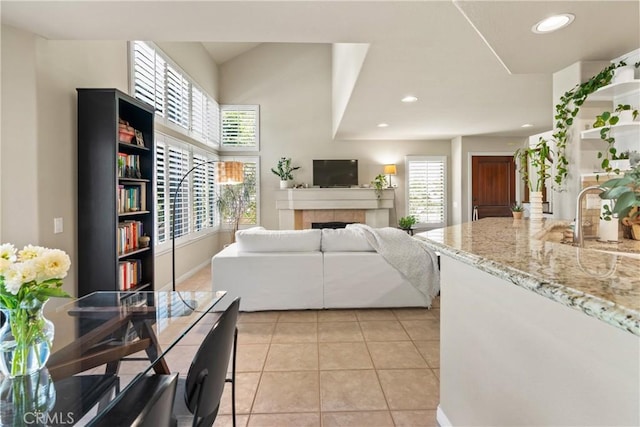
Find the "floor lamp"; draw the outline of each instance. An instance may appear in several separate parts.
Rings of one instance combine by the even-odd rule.
[[[224,185],[244,183],[244,165],[242,162],[232,161],[212,160],[206,162],[200,163],[194,166],[185,173],[181,178],[172,196],[171,234],[172,246],[172,290],[176,291],[176,278],[175,257],[176,253],[175,246],[175,228],[176,206],[177,198],[183,183],[188,176],[195,170],[207,165],[214,164],[218,164],[217,172],[218,184]]]

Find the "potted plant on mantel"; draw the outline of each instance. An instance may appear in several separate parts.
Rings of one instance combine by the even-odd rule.
[[[549,172],[550,164],[546,162],[552,162],[552,152],[548,144],[548,141],[540,137],[538,143],[533,147],[519,149],[514,154],[522,180],[529,189],[530,201],[530,220],[542,220],[542,193],[546,180],[551,176]],[[533,180],[529,168],[530,168],[535,169],[535,175]]]
[[[290,187],[290,183],[293,179],[292,172],[301,168],[299,166],[291,167],[291,158],[281,157],[278,162],[276,168],[271,168],[271,171],[276,175],[280,177],[280,189],[286,189]]]
[[[383,193],[383,189],[387,188],[387,184],[386,177],[384,174],[380,174],[375,177],[373,181],[371,181],[371,184],[377,197],[377,199],[381,199]]]

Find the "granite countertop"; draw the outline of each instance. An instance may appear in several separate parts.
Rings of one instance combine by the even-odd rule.
[[[539,294],[566,306],[576,309],[636,335],[640,335],[640,242],[625,241],[619,245],[609,243],[598,248],[614,252],[625,251],[615,254],[589,248],[579,248],[549,239],[551,231],[567,225],[568,221],[547,220],[537,223],[526,220],[516,220],[509,218],[487,218],[481,220],[415,234],[416,238],[423,240],[434,250]]]

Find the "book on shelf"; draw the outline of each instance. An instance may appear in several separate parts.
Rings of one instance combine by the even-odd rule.
[[[139,239],[143,234],[143,223],[140,221],[130,221],[125,221],[118,224],[118,254],[124,254],[128,252],[133,251],[139,248]]]
[[[130,185],[120,184],[118,186],[118,213],[127,213],[131,212],[144,211],[146,207],[145,191],[146,187],[145,183],[141,183],[139,184],[134,184]]]
[[[140,166],[140,155],[128,154],[120,152],[118,154],[118,178],[142,178]]]
[[[141,260],[137,259],[119,261],[119,290],[123,291],[128,290],[136,286],[141,283],[142,271],[141,264]]]

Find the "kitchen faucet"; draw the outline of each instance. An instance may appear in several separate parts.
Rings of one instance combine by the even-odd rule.
[[[582,227],[582,201],[585,195],[588,191],[595,190],[599,190],[601,193],[607,190],[599,186],[588,186],[580,191],[577,197],[576,210],[574,230],[573,235],[573,239],[574,243],[577,243],[579,247],[583,247],[584,243],[584,239]]]

